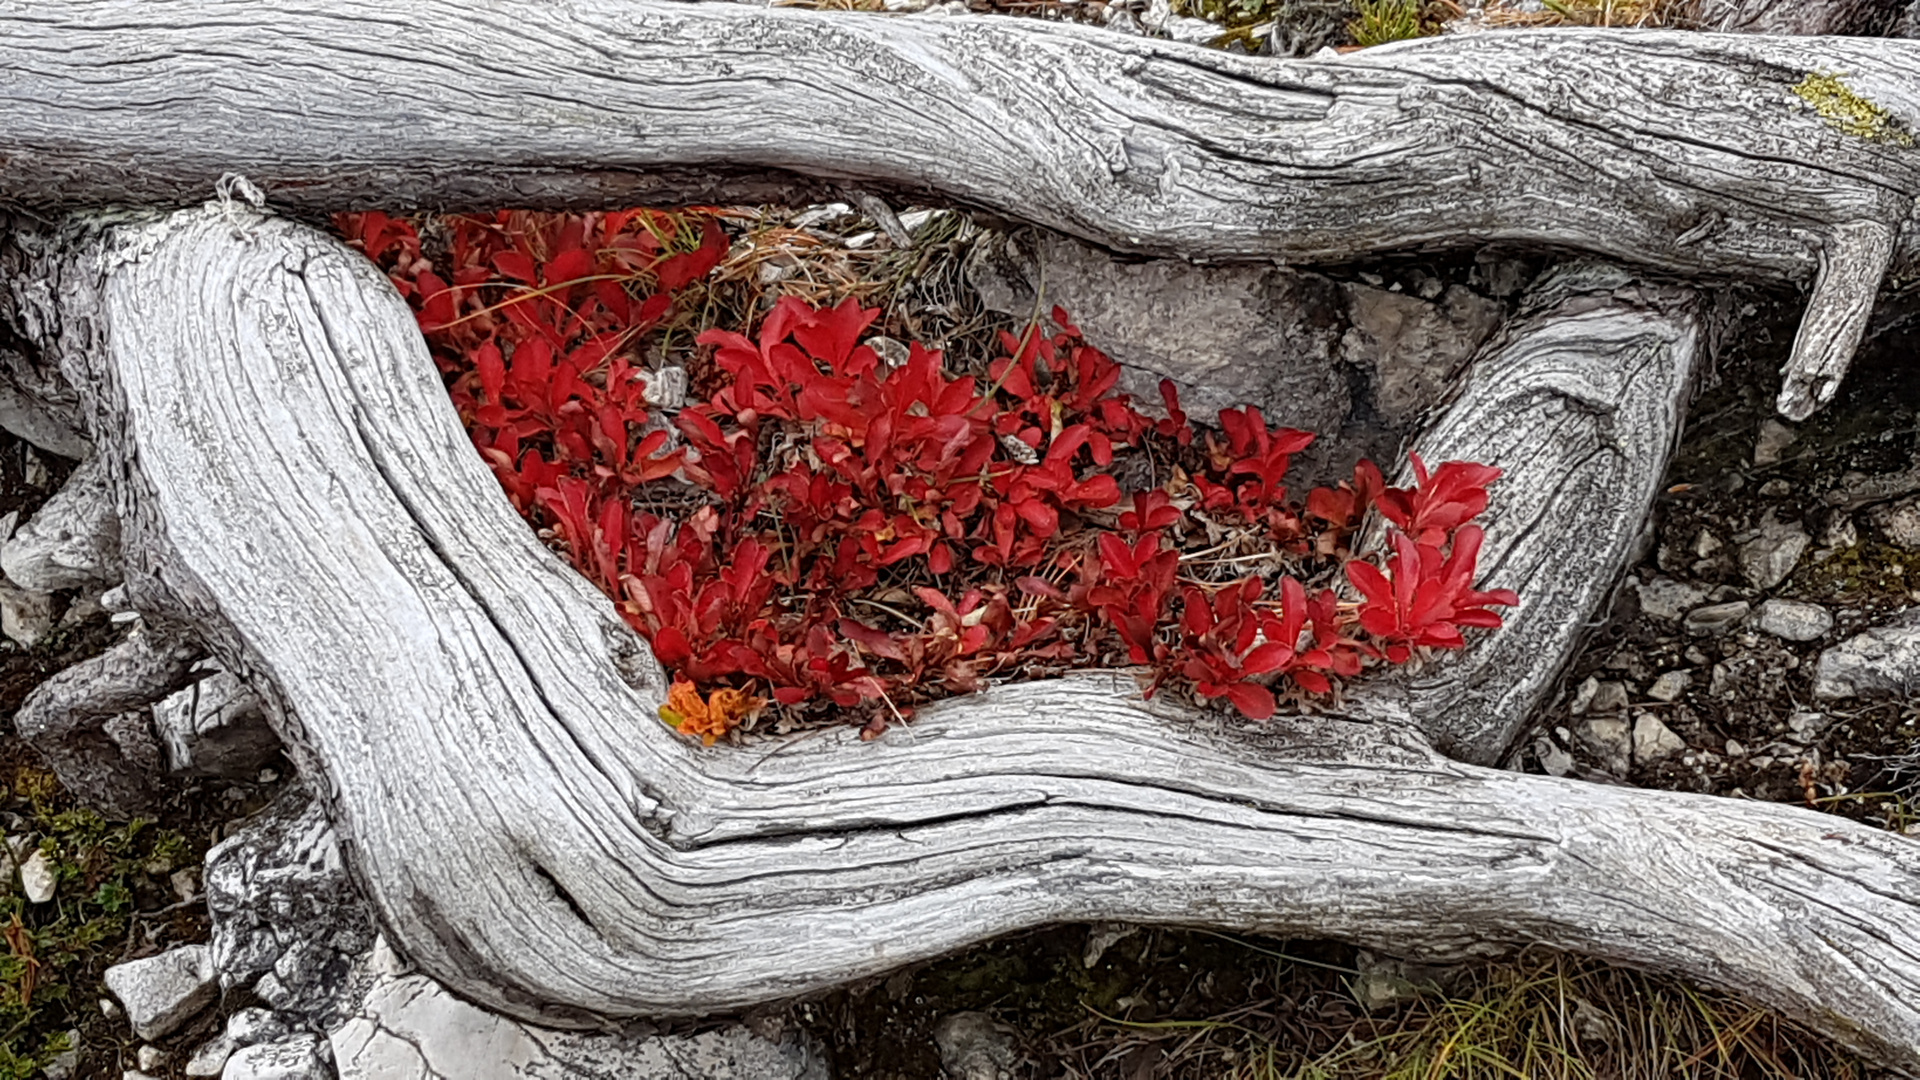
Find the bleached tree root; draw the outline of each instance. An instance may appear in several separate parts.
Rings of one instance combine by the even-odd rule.
[[[68,789],[123,817],[150,808],[154,799],[151,764],[135,759],[107,730],[109,723],[122,715],[143,710],[192,682],[191,666],[201,653],[181,635],[141,628],[104,653],[63,670],[36,688],[13,716],[18,733],[38,751]]]
[[[64,485],[10,537],[0,544],[0,567],[8,580],[25,589],[45,593],[74,588],[103,588],[119,581],[118,520],[112,505],[112,495],[100,461],[90,458],[77,467]]]
[[[1036,20],[912,19],[647,0],[581,0],[561,7],[533,0],[421,0],[397,23],[340,0],[286,7],[249,0],[71,0],[0,8],[0,66],[11,78],[0,108],[0,198],[39,207],[197,203],[224,172],[246,173],[278,206],[319,213],[359,206],[597,206],[780,199],[835,183],[984,207],[1125,251],[1193,258],[1341,262],[1385,252],[1502,242],[1579,251],[1691,278],[1820,282],[1791,364],[1780,408],[1798,418],[1825,403],[1855,344],[1880,271],[1920,269],[1914,200],[1920,195],[1920,41],[1572,30],[1462,35],[1376,47],[1332,60],[1277,62]],[[1814,94],[1803,79],[1837,77],[1852,97]],[[1741,26],[1757,3],[1724,13]]]
[[[1754,997],[1894,1066],[1920,1066],[1920,843],[1790,808],[1519,776],[1454,762],[1429,749],[1418,694],[1361,686],[1340,713],[1245,727],[1142,701],[1127,675],[1098,675],[1005,688],[934,707],[870,745],[838,730],[739,748],[700,749],[658,723],[663,674],[604,598],[536,541],[471,449],[406,308],[375,268],[323,235],[243,209],[217,207],[105,232],[38,276],[61,284],[61,328],[44,343],[87,395],[97,442],[123,495],[129,591],[192,625],[221,663],[259,688],[302,769],[326,795],[364,889],[397,946],[461,995],[527,1021],[587,1027],[603,1016],[709,1014],[821,989],[1008,931],[1059,920],[1112,919],[1338,937],[1443,958],[1535,942],[1689,976]],[[1542,321],[1488,355],[1483,371],[1500,433],[1477,437],[1465,418],[1442,444],[1567,461],[1606,457],[1594,442],[1610,417],[1632,461],[1669,441],[1627,429],[1668,419],[1697,337],[1685,294],[1617,294],[1589,276],[1540,298]],[[1545,491],[1529,468],[1514,467],[1503,501],[1545,512],[1496,527],[1495,580],[1534,592],[1536,574],[1611,578],[1618,566],[1541,543],[1582,499]],[[1645,482],[1643,472],[1585,473],[1603,501]],[[1608,412],[1605,393],[1666,394],[1655,404]],[[1448,707],[1506,715],[1466,693]],[[1542,600],[1543,611],[1586,600],[1578,591]],[[1543,650],[1516,680],[1559,661]]]

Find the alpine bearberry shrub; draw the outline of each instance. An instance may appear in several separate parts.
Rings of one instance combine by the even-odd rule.
[[[1413,461],[1414,486],[1391,488],[1375,465],[1361,461],[1350,481],[1292,498],[1284,477],[1311,434],[1270,425],[1256,407],[1222,410],[1214,428],[1193,425],[1170,382],[1160,384],[1164,417],[1145,414],[1117,387],[1120,371],[1055,308],[1052,330],[1003,335],[1002,354],[978,373],[950,371],[941,353],[915,344],[893,365],[867,344],[878,311],[780,298],[752,335],[716,328],[697,335],[715,373],[696,400],[668,416],[649,402],[657,377],[636,360],[663,326],[683,317],[675,301],[723,261],[729,240],[712,213],[640,211],[572,215],[513,212],[443,219],[429,246],[412,223],[374,212],[340,217],[341,232],[386,270],[415,311],[462,420],[514,506],[608,596],[676,677],[662,717],[709,743],[769,712],[785,725],[816,717],[853,718],[875,734],[920,703],[1006,681],[1089,667],[1140,667],[1151,693],[1170,687],[1262,719],[1285,697],[1328,694],[1372,663],[1407,663],[1427,650],[1462,648],[1464,627],[1496,628],[1514,593],[1473,588],[1488,486],[1500,471],[1477,463]],[[1372,512],[1388,523],[1385,559],[1355,557],[1352,538]],[[1340,599],[1342,577],[1359,600]]]

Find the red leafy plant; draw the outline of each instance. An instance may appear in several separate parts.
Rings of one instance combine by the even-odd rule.
[[[878,312],[849,301],[821,309],[785,296],[750,335],[716,328],[697,335],[715,373],[702,398],[671,409],[641,351],[727,253],[728,240],[714,212],[510,213],[444,219],[429,245],[412,223],[374,212],[340,217],[341,232],[384,268],[415,310],[460,416],[514,506],[610,598],[676,677],[662,717],[708,744],[771,711],[786,725],[814,716],[851,718],[875,734],[922,702],[1004,681],[1102,665],[1144,667],[1148,694],[1172,686],[1263,720],[1286,698],[1329,693],[1373,663],[1408,663],[1426,650],[1462,648],[1464,628],[1496,628],[1513,592],[1473,588],[1488,486],[1500,471],[1467,462],[1413,463],[1414,486],[1394,488],[1364,460],[1348,481],[1292,501],[1284,477],[1311,434],[1269,424],[1256,407],[1221,411],[1218,429],[1196,429],[1169,381],[1159,386],[1165,416],[1147,416],[1118,388],[1120,370],[1055,308],[1052,330],[1001,335],[1002,354],[976,374],[950,371],[941,352],[915,344],[893,365],[868,344]],[[1389,551],[1380,563],[1353,554],[1349,544],[1374,511],[1384,519]],[[1360,600],[1340,599],[1342,576]]]

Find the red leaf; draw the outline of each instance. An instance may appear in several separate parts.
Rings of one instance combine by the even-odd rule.
[[[528,284],[536,284],[537,274],[533,260],[524,253],[516,250],[505,250],[495,254],[490,262],[502,276]]]
[[[546,262],[541,268],[544,283],[549,286],[573,282],[590,275],[593,270],[593,258],[591,253],[582,248],[562,252]]]
[[[1276,709],[1276,701],[1271,691],[1260,685],[1244,682],[1237,682],[1227,686],[1225,695],[1236,708],[1250,719],[1263,720],[1270,718]]]
[[[492,339],[488,339],[475,350],[473,356],[475,367],[480,380],[483,392],[490,403],[498,405],[503,401],[502,393],[506,376],[505,364],[499,348]]]

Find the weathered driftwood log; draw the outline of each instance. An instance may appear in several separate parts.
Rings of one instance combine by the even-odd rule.
[[[542,1023],[591,1024],[597,1016],[711,1014],[866,976],[998,933],[1057,920],[1115,919],[1334,936],[1444,957],[1535,941],[1692,976],[1751,995],[1892,1063],[1920,1067],[1920,844],[1806,811],[1493,772],[1439,756],[1418,733],[1441,696],[1361,686],[1341,713],[1244,727],[1141,701],[1130,677],[1102,675],[1013,687],[946,704],[867,746],[840,730],[741,748],[700,749],[657,723],[662,674],[607,601],[534,539],[470,449],[406,308],[375,269],[330,239],[283,221],[218,208],[110,230],[39,268],[59,289],[61,320],[43,341],[89,396],[96,436],[122,494],[128,587],[175,618],[190,618],[221,662],[258,685],[307,774],[321,783],[367,893],[398,944],[431,973],[479,1003]],[[1439,443],[1513,467],[1488,558],[1494,581],[1529,595],[1506,634],[1535,643],[1532,672],[1552,666],[1566,645],[1547,626],[1618,570],[1626,534],[1641,518],[1699,331],[1688,298],[1582,275],[1565,279],[1470,376]],[[1524,701],[1470,691],[1451,696],[1463,743],[1524,712]]]
[[[1343,261],[1374,253],[1499,241],[1577,249],[1681,276],[1814,281],[1807,326],[1795,348],[1780,406],[1797,419],[1830,400],[1883,275],[1920,266],[1920,234],[1911,221],[1920,187],[1920,42],[1573,30],[1469,35],[1364,50],[1339,59],[1277,62],[1033,20],[909,19],[636,0],[422,2],[395,20],[339,0],[282,9],[247,0],[74,0],[0,6],[0,69],[9,73],[0,111],[0,198],[36,206],[196,203],[229,170],[247,174],[281,206],[324,212],[357,205],[576,206],[780,195],[822,180],[894,189],[989,208],[1123,250],[1187,257]],[[1794,92],[1815,73],[1842,76],[1851,96]]]

